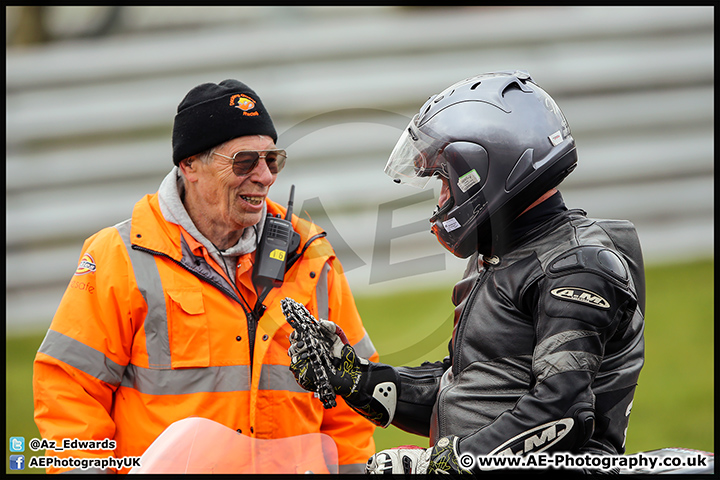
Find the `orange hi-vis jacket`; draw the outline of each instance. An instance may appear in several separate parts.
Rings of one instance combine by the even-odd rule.
[[[178,420],[193,416],[206,417],[252,438],[271,439],[319,432],[331,436],[338,448],[340,471],[357,471],[375,451],[372,424],[352,411],[339,396],[337,407],[326,410],[314,395],[298,386],[289,368],[288,338],[292,330],[281,311],[280,300],[288,296],[305,305],[316,318],[326,318],[340,325],[360,356],[376,361],[379,357],[362,324],[339,260],[318,226],[293,216],[293,228],[301,235],[300,258],[288,269],[282,286],[271,290],[262,303],[267,308],[258,320],[257,295],[251,279],[254,253],[239,257],[234,290],[223,268],[181,227],[164,219],[156,194],[146,196],[135,205],[131,219],[98,232],[85,241],[79,264],[35,358],[33,380],[35,420],[42,438],[62,443],[63,439],[115,440],[114,450],[47,450],[46,454],[64,458],[138,457],[166,427]],[[268,213],[285,215],[284,208],[268,200]],[[51,467],[48,473],[72,469]]]

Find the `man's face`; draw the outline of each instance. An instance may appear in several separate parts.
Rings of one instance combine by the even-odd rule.
[[[438,202],[438,206],[441,207],[450,199],[451,195],[449,184],[449,180],[445,177],[441,175],[439,178],[441,181],[441,189],[439,198]]]
[[[233,161],[218,155],[212,155],[211,163],[203,164],[199,161],[194,162],[197,167],[197,179],[193,187],[196,194],[191,197],[195,203],[194,208],[216,226],[228,230],[240,230],[255,225],[261,220],[263,207],[271,185],[275,182],[277,174],[271,173],[264,158],[260,159],[254,169],[246,175],[238,176],[233,173]],[[214,152],[231,158],[239,151],[246,150],[264,151],[276,148],[273,140],[266,136],[253,135],[233,139],[215,148]]]

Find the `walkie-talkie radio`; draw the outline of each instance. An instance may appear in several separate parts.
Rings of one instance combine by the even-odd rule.
[[[295,251],[299,247],[300,237],[293,229],[291,221],[293,206],[295,185],[292,185],[286,215],[284,219],[280,215],[274,216],[269,212],[265,220],[262,236],[257,249],[253,274],[253,284],[262,287],[278,287],[282,285],[286,268],[286,262],[289,254]]]

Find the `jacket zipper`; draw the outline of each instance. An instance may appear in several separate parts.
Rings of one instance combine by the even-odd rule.
[[[469,295],[469,297],[458,322],[457,331],[455,337],[455,346],[453,354],[453,360],[452,369],[453,375],[459,375],[459,360],[461,356],[463,335],[468,321],[467,319],[474,304],[478,292],[482,284],[484,284],[490,272],[489,267],[484,266],[483,270],[476,281]]]
[[[465,306],[458,321],[457,329],[455,337],[455,347],[453,353],[453,357],[451,371],[454,377],[459,374],[459,361],[462,348],[462,340],[464,331],[470,311],[480,287],[485,281],[489,273],[485,267],[476,280],[472,288]],[[441,410],[443,403],[443,399],[449,389],[447,387],[439,391],[436,403],[437,413],[437,435],[441,435],[444,432],[443,419],[441,415]]]

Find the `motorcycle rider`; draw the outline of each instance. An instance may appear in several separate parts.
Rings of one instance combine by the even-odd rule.
[[[396,182],[424,186],[435,177],[442,182],[440,199],[429,221],[439,242],[456,256],[469,259],[464,276],[454,287],[455,320],[447,358],[415,367],[397,367],[371,362],[356,355],[351,346],[339,344],[332,325],[323,322],[337,358],[337,373],[329,380],[352,408],[379,426],[394,425],[406,431],[430,437],[430,449],[404,448],[381,451],[369,459],[367,470],[372,473],[478,473],[478,456],[558,451],[615,455],[622,454],[636,384],[644,359],[645,278],[641,248],[634,226],[629,221],[590,219],[584,211],[568,209],[556,187],[577,165],[576,147],[568,123],[554,100],[523,71],[487,73],[458,82],[426,101],[402,134],[384,169]],[[313,371],[307,367],[307,346],[292,335],[290,348],[291,368],[299,383],[313,390]]]

